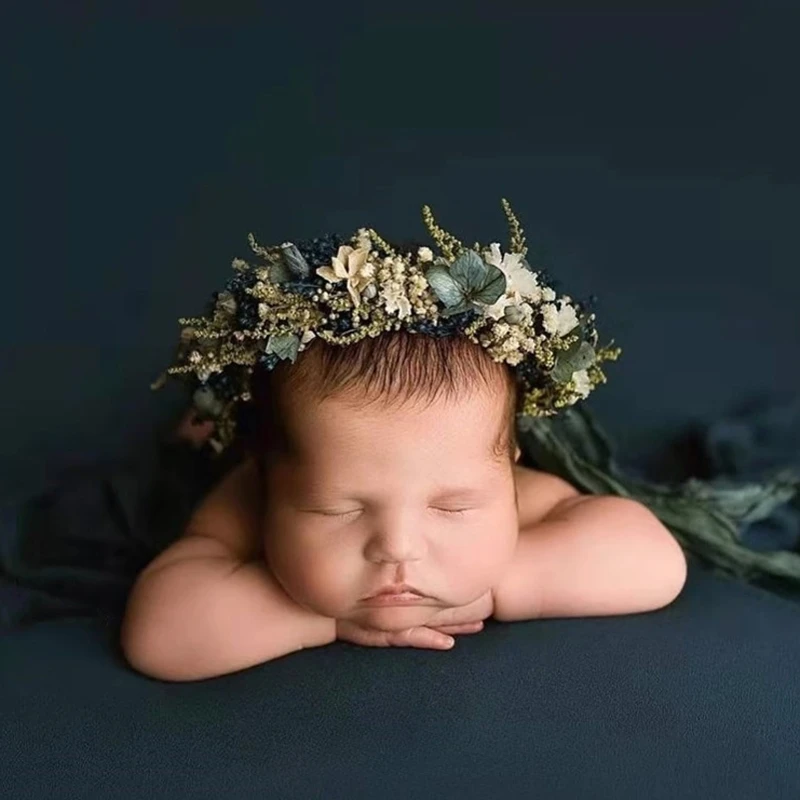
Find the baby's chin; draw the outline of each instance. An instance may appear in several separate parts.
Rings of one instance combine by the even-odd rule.
[[[427,624],[441,609],[438,605],[412,605],[408,606],[358,607],[346,616],[353,621],[362,625],[387,631],[398,631]]]

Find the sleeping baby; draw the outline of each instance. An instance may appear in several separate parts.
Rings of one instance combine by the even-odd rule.
[[[660,609],[678,597],[686,579],[686,561],[681,546],[648,508],[626,497],[586,495],[559,477],[520,465],[516,433],[519,394],[512,370],[465,337],[430,337],[398,330],[342,348],[315,339],[296,361],[253,373],[252,394],[258,422],[249,434],[245,459],[214,488],[195,511],[183,535],[145,568],[131,590],[121,631],[121,647],[131,667],[161,680],[197,680],[233,672],[304,649],[341,641],[363,645],[451,649],[456,635],[478,633],[488,617],[504,622],[542,618],[640,613]],[[212,431],[212,421],[190,434],[201,439]]]

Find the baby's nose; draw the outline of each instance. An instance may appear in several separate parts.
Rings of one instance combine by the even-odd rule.
[[[402,529],[396,527],[391,529],[385,529],[375,532],[371,538],[368,547],[368,558],[382,562],[399,563],[409,561],[418,561],[423,558],[425,550],[424,539],[416,530]]]

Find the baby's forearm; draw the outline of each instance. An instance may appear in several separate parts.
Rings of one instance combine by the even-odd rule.
[[[240,562],[226,557],[198,557],[170,563],[150,574],[143,574],[131,591],[121,633],[121,644],[127,660],[137,670],[152,677],[173,681],[199,680],[233,672],[306,648],[325,645],[336,640],[335,620],[315,614],[294,602],[270,573],[264,561]]]

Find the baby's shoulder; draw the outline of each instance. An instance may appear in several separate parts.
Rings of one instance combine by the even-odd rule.
[[[193,513],[183,535],[198,534],[217,539],[227,545],[233,552],[244,560],[249,560],[261,554],[262,547],[261,534],[261,521],[263,517],[262,498],[259,474],[255,460],[246,458],[224,475],[203,499]]]
[[[554,474],[515,464],[515,479],[518,497],[518,512],[520,528],[536,523],[549,513],[556,505],[567,498],[581,496],[581,492],[569,482]]]

